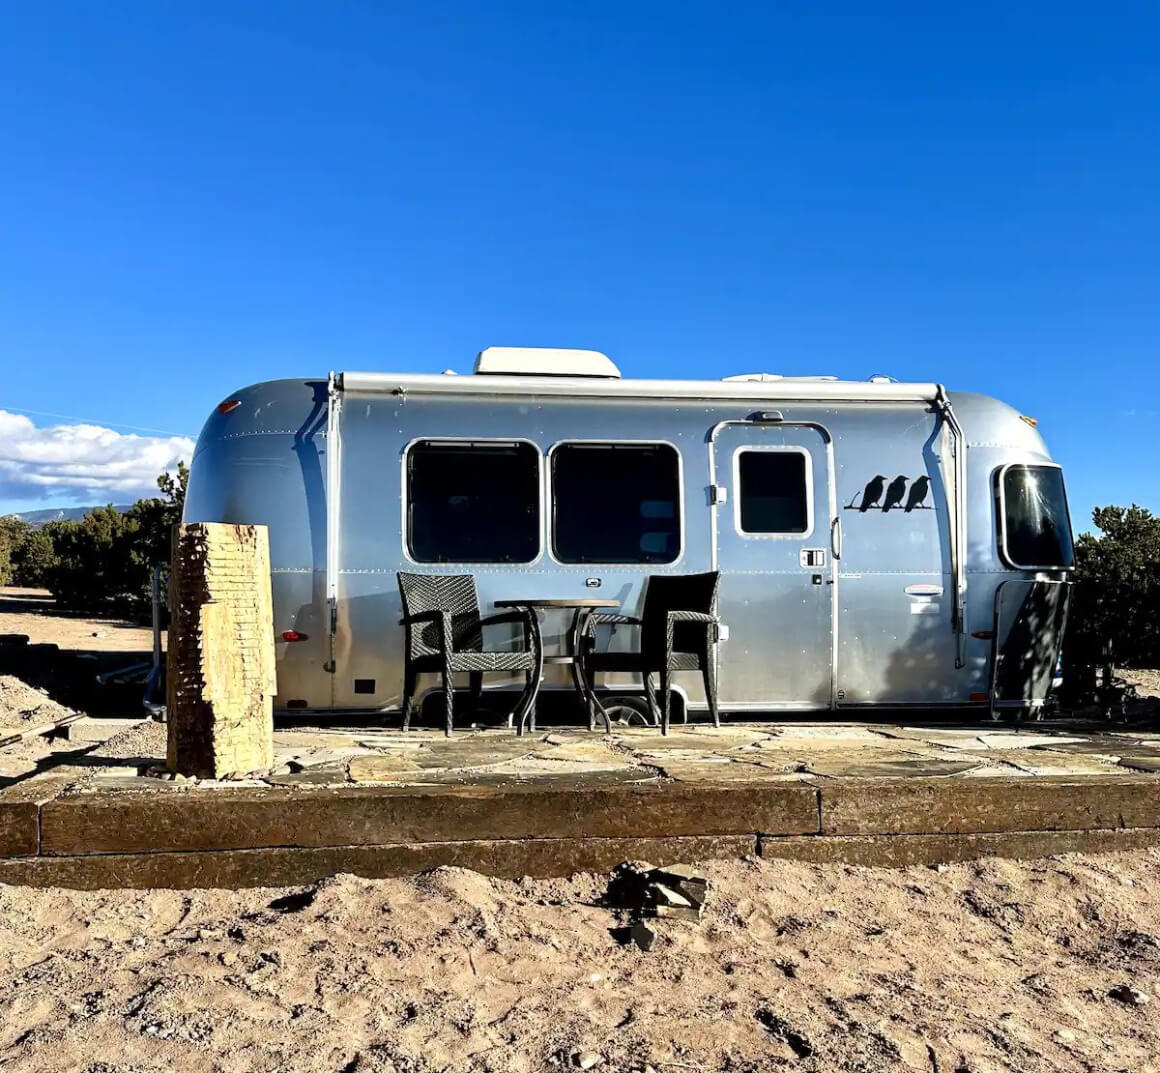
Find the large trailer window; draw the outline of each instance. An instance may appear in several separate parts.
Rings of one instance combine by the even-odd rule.
[[[1016,464],[1005,467],[1000,473],[1000,540],[1003,556],[1011,566],[1026,569],[1052,569],[1069,568],[1074,565],[1074,548],[1062,474],[1062,470],[1054,466]]]
[[[797,449],[743,450],[738,452],[736,486],[738,526],[742,533],[760,535],[802,535],[810,532],[809,458],[805,452]]]
[[[433,563],[527,563],[537,558],[540,548],[539,452],[532,444],[516,442],[420,441],[411,447],[407,459],[408,548],[413,561]]]
[[[629,563],[654,564],[675,562],[680,553],[681,536],[679,455],[673,447],[661,444],[583,444],[560,444],[552,453],[553,545],[556,558],[563,563]]]

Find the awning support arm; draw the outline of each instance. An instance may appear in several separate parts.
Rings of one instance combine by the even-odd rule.
[[[944,386],[940,384],[937,388],[935,405],[945,421],[951,436],[953,455],[953,496],[948,494],[948,510],[951,521],[951,553],[954,592],[952,622],[956,640],[955,657],[955,668],[965,667],[966,611],[966,588],[967,516],[966,493],[966,447],[965,438]]]
[[[328,618],[328,631],[332,638],[337,631],[337,606],[338,590],[341,477],[341,445],[340,422],[342,403],[342,392],[335,373],[331,371],[328,382],[328,402],[326,444],[326,470],[327,476],[326,499],[326,598]]]

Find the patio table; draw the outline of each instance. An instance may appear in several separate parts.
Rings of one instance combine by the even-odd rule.
[[[589,729],[595,729],[592,707],[588,702],[586,687],[580,677],[580,668],[576,655],[585,611],[619,609],[620,601],[601,598],[578,597],[546,598],[532,598],[495,600],[494,606],[501,609],[528,608],[538,613],[555,610],[574,610],[573,618],[568,638],[568,652],[541,657],[544,664],[569,665],[571,669],[573,684],[589,713]],[[527,706],[517,726],[517,734],[522,734],[526,723],[531,730],[535,731],[535,699]],[[606,713],[603,712],[606,732],[611,732],[611,724]]]

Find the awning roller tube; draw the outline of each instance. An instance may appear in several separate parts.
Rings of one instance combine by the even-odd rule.
[[[621,380],[560,377],[490,375],[486,377],[360,372],[344,372],[333,375],[336,388],[347,393],[411,396],[520,397],[536,396],[573,398],[707,401],[758,400],[841,401],[937,403],[940,387],[933,383],[879,383],[852,381],[784,380],[773,382],[740,382],[668,380]]]

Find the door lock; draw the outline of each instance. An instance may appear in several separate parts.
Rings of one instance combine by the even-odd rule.
[[[823,577],[822,574],[814,573],[811,579],[813,585],[818,586],[822,585],[823,581]]]

